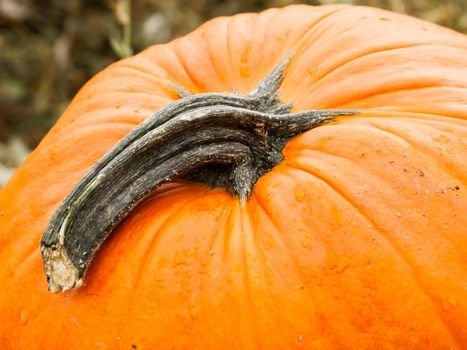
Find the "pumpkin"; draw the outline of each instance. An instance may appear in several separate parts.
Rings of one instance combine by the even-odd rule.
[[[49,133],[0,193],[0,343],[3,349],[376,349],[461,349],[467,346],[467,42],[466,36],[416,19],[378,9],[340,5],[315,7],[300,5],[211,20],[190,34],[165,45],[156,45],[106,68],[84,86]]]

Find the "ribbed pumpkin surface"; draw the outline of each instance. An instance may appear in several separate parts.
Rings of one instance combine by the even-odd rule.
[[[153,46],[135,56],[111,65],[86,84],[48,135],[0,193],[0,344],[2,349],[466,349],[467,345],[467,36],[416,19],[371,8],[340,6],[292,6],[213,20],[192,33],[168,44]],[[249,92],[280,59],[293,50],[294,55],[280,90],[281,101],[293,103],[293,110],[359,108],[365,111],[357,117],[342,117],[338,121],[312,130],[292,140],[284,150],[284,161],[260,179],[244,207],[226,191],[189,183],[167,185],[123,222],[98,254],[81,289],[61,294],[48,293],[38,242],[57,206],[95,162],[138,123],[178,97],[166,84],[171,81],[195,93],[212,91]]]

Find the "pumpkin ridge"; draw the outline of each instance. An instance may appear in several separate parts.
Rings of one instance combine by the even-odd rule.
[[[373,171],[365,169],[353,159],[320,150],[308,148],[303,150],[303,152],[299,151],[296,152],[287,157],[286,162],[286,166],[292,169],[300,171],[308,171],[296,164],[293,160],[298,161],[302,158],[305,158],[311,160],[313,153],[321,154],[330,158],[331,159],[339,159],[348,162],[347,166],[351,167],[357,170],[367,178],[373,178],[378,180],[382,187],[384,186],[389,187],[393,183],[385,179],[379,174]],[[405,199],[410,199],[411,197],[402,193],[401,192],[400,196]],[[310,168],[310,173],[312,171]]]
[[[387,113],[396,114],[396,113],[417,114],[420,116],[411,116],[411,119],[423,119],[422,116],[432,116],[443,117],[453,119],[454,117],[458,121],[467,121],[467,112],[463,114],[458,112],[452,112],[444,110],[441,114],[436,114],[425,112],[423,110],[417,110],[412,106],[399,106],[396,104],[392,105],[390,104],[382,106],[366,107],[362,106],[358,107],[360,104],[364,104],[366,100],[370,100],[375,97],[412,91],[428,89],[439,89],[443,90],[450,89],[467,89],[463,87],[451,85],[449,86],[434,85],[430,86],[416,87],[405,88],[389,91],[383,91],[361,98],[360,97],[357,101],[353,100],[339,106],[342,108],[360,108],[364,109],[366,113],[369,112],[376,113],[382,110],[386,111],[386,115],[382,115],[381,117],[387,117]]]
[[[194,81],[192,75],[187,71],[187,67],[184,61],[183,63],[178,53],[174,47],[177,42],[183,39],[183,37],[174,40],[167,45],[162,46],[162,49],[167,53],[168,53],[172,60],[173,58],[179,63],[178,66],[182,74],[188,81],[182,84],[178,83],[179,86],[186,88],[187,84],[190,85],[190,91],[192,87],[196,89],[195,91],[198,92],[200,91],[198,84]],[[167,76],[170,76],[169,69],[163,67],[163,64],[159,63],[156,58],[154,63],[161,68],[166,72]]]
[[[216,55],[216,52],[213,52],[213,46],[211,40],[215,41],[215,37],[213,40],[210,30],[212,27],[207,26],[207,29],[202,28],[200,35],[202,36],[204,44],[214,71],[218,76],[220,80],[221,85],[225,87],[231,85],[232,79],[231,73],[229,69],[226,69],[223,73],[219,75],[220,67],[228,66],[228,60],[230,63],[230,56],[226,54],[222,56],[226,62],[221,63],[218,65],[214,63],[216,61],[211,58]],[[228,27],[230,20],[224,17],[219,18],[212,21],[216,21],[216,28],[219,36],[227,39],[222,41],[223,45],[222,52],[228,52]]]
[[[360,120],[368,118],[375,119],[387,119],[388,115],[392,115],[389,118],[393,120],[405,120],[410,121],[412,120],[422,124],[425,122],[435,122],[444,123],[451,127],[458,127],[460,123],[462,127],[467,127],[467,119],[458,119],[454,117],[447,115],[436,114],[423,112],[413,111],[408,111],[397,109],[392,109],[396,106],[390,106],[386,107],[375,107],[363,109],[361,113],[359,118]],[[338,120],[340,118],[335,118]]]
[[[265,206],[258,205],[266,215],[268,219],[273,225],[275,231],[277,231],[276,239],[279,239],[278,243],[285,247],[288,255],[288,260],[291,261],[297,276],[297,280],[301,285],[300,289],[304,289],[300,296],[302,298],[306,299],[309,304],[313,305],[311,308],[317,316],[318,314],[319,322],[324,323],[320,326],[328,337],[332,333],[332,344],[338,348],[346,348],[347,344],[337,336],[335,329],[332,325],[333,323],[332,319],[328,317],[323,309],[322,305],[315,301],[313,293],[310,293],[309,287],[305,287],[308,283],[298,276],[303,275],[300,271],[302,269],[301,264],[297,258],[297,256],[289,246],[286,239],[283,239],[280,233],[284,231],[284,228],[281,229],[279,224],[277,224]],[[296,177],[292,175],[289,171],[290,170],[296,171],[300,173],[304,173],[307,177],[311,175],[302,169],[290,167],[286,172],[283,167],[274,169],[276,172],[280,172],[284,176],[297,181]],[[258,194],[259,193],[254,193],[254,196],[260,204],[261,198]],[[304,268],[310,267],[309,265],[305,265]]]
[[[328,77],[335,72],[337,72],[341,69],[345,69],[346,64],[351,64],[363,58],[372,57],[370,56],[392,51],[401,50],[419,47],[426,46],[447,46],[465,49],[465,47],[456,46],[448,43],[401,43],[400,45],[392,47],[385,47],[378,49],[368,48],[372,51],[367,51],[352,57],[347,61],[343,62],[338,62],[334,67],[330,67],[327,71],[322,72],[318,79],[306,88],[312,90],[324,79]]]
[[[376,58],[370,59],[364,59],[354,62],[345,69],[339,69],[331,76],[326,76],[315,87],[315,91],[310,90],[306,82],[289,86],[287,80],[283,83],[288,87],[287,95],[292,96],[300,93],[305,95],[314,94],[310,100],[302,98],[296,103],[300,109],[317,108],[335,108],[355,101],[357,104],[359,100],[388,91],[395,91],[409,87],[418,87],[430,85],[449,86],[457,86],[465,83],[461,79],[464,69],[461,55],[458,49],[440,50],[431,50],[428,46],[420,45],[412,48],[415,52],[408,53],[393,51],[380,52]],[[381,74],[383,80],[368,80],[370,73]],[[436,96],[425,96],[426,104],[436,100],[439,104],[447,105],[436,99]],[[394,75],[389,65],[384,63],[384,61],[393,63],[394,67],[401,75]],[[443,64],[450,57],[455,64]],[[292,80],[298,78],[291,69]],[[333,94],[334,89],[343,93],[337,95]],[[356,83],[359,89],[353,89]],[[417,67],[414,66],[415,62],[419,63]],[[371,67],[370,72],[366,67]],[[462,98],[462,93],[457,95]],[[405,60],[400,58],[407,56]],[[400,103],[397,99],[395,103]]]
[[[261,41],[256,44],[258,49],[262,51],[267,51],[265,48],[266,44],[267,32],[268,31],[264,29],[269,25],[271,25],[270,19],[266,17],[266,14],[259,15],[258,14],[253,22],[252,29],[253,27],[253,32],[259,33]],[[251,78],[255,77],[255,85],[263,79],[263,77],[260,70],[254,70],[247,75],[248,79],[250,76]],[[247,42],[251,44],[250,46],[250,50],[255,51],[253,42],[250,37]],[[242,58],[240,55],[240,72],[241,70]],[[248,67],[251,65],[251,60],[246,60],[250,63]],[[278,93],[278,98],[280,101],[280,96]],[[273,67],[268,67],[268,70]],[[261,61],[262,56],[259,60]],[[284,75],[286,74],[284,71]]]
[[[154,45],[142,51],[135,56],[142,60],[150,67],[152,67],[148,70],[140,70],[141,66],[142,65],[138,66],[138,70],[142,71],[157,78],[164,80],[173,84],[176,86],[185,86],[178,79],[172,76],[172,75],[166,67],[158,61],[158,55],[153,59],[151,55],[153,51],[158,51],[158,49],[162,49],[167,52],[174,53],[171,49],[166,47],[163,45]],[[160,76],[152,70],[156,68],[163,72],[163,76]],[[118,64],[123,61],[121,61],[116,63]]]
[[[242,271],[242,277],[246,301],[247,300],[250,317],[248,317],[249,323],[252,330],[254,344],[257,349],[261,349],[260,336],[257,324],[257,312],[255,303],[252,296],[253,295],[251,281],[252,281],[251,270],[252,268],[249,257],[249,249],[247,237],[254,238],[254,231],[251,224],[251,220],[248,208],[245,203],[238,203],[240,204],[237,215],[240,215],[241,231],[237,233],[241,235],[242,257],[241,259],[243,268]],[[256,243],[253,243],[255,254],[258,255],[258,249]]]
[[[141,69],[129,64],[125,61],[120,61],[112,68],[118,72],[119,70],[124,71],[131,71],[126,73],[131,73],[138,76],[138,78],[146,79],[153,84],[158,84],[163,87],[168,87],[170,83],[180,85],[175,82],[170,81],[169,79],[158,76],[151,72],[147,70]],[[152,61],[148,60],[148,63],[161,69],[163,69],[161,66]],[[137,55],[142,58],[146,57],[143,55],[144,51]],[[167,76],[169,74],[166,72]]]
[[[185,206],[192,201],[196,201],[196,200],[204,195],[204,193],[201,193],[182,202],[177,203],[178,205],[174,208],[173,212],[168,215],[160,224],[156,230],[152,229],[153,235],[150,241],[145,247],[145,252],[140,260],[136,275],[134,281],[133,286],[133,290],[137,291],[140,290],[141,281],[146,273],[146,268],[148,259],[153,252],[157,251],[156,245],[163,236],[164,232],[167,228],[171,220],[179,214],[179,210]],[[133,294],[133,298],[135,298],[137,294]],[[135,303],[131,303],[132,305]]]
[[[285,163],[287,166],[303,168],[307,167],[311,172],[318,171],[327,163],[326,158],[319,158],[313,157],[313,154],[322,154],[330,159],[335,158],[348,162],[346,163],[339,163],[339,167],[350,169],[353,169],[352,173],[357,173],[362,177],[366,179],[370,182],[378,182],[377,188],[390,188],[393,183],[384,178],[384,174],[380,174],[376,171],[371,171],[355,161],[354,159],[341,156],[336,156],[329,152],[324,152],[320,150],[305,149],[302,151],[290,152],[286,158]],[[392,191],[385,196],[389,198],[395,198],[397,193],[403,201],[407,200],[409,201],[413,200],[413,196],[409,193]],[[454,178],[453,174],[449,174],[447,183],[447,188],[455,191],[462,190],[462,187],[454,188],[454,184],[458,184],[460,181],[450,181]],[[462,244],[462,241],[459,235],[455,237],[450,236],[447,240],[451,245]],[[418,169],[404,169],[412,172],[417,171],[418,176],[433,178],[430,173],[424,173],[421,169],[417,168]],[[332,174],[336,165],[333,161],[330,167],[325,169],[324,174]],[[412,149],[413,153],[412,156],[418,158],[420,157],[420,153],[416,153],[417,149]],[[445,203],[458,201],[453,196],[450,199],[446,198]],[[422,152],[422,156],[424,156],[426,152]],[[305,161],[309,164],[304,164]]]
[[[15,259],[10,261],[11,265],[9,266],[16,266],[15,271],[23,266],[23,264],[27,264],[27,261],[36,253],[37,249],[37,243],[40,239],[41,234],[40,231],[37,231],[30,240],[29,240],[24,237],[20,237],[25,244],[21,246],[18,243],[18,241],[14,242],[13,240],[2,242],[2,250],[0,253],[6,252],[3,247],[10,247],[16,251],[18,251],[18,255],[21,254],[19,257],[15,255]],[[2,267],[0,270],[0,276],[3,272],[7,273],[7,269]],[[0,242],[2,238],[0,235]]]
[[[208,245],[209,251],[215,253],[214,249],[216,242],[219,238],[219,237],[221,230],[221,226],[224,226],[220,223],[221,221],[220,219],[216,228],[215,233],[211,238],[210,242]],[[225,219],[223,222],[227,222],[227,218],[230,216],[231,208],[231,204],[233,203],[227,202],[222,206],[221,213],[219,216]],[[225,231],[225,228],[222,229]]]
[[[186,74],[192,84],[192,85],[196,87],[197,91],[203,91],[206,89],[204,89],[202,84],[203,82],[198,81],[191,73],[189,68],[187,64],[180,54],[178,50],[179,50],[177,46],[176,47],[177,40],[176,40],[168,47],[173,53],[173,55],[177,60],[180,64],[180,66],[182,69]]]
[[[236,75],[232,72],[233,66],[233,51],[231,47],[231,39],[229,38],[236,37],[232,35],[232,27],[234,18],[232,17],[231,17],[226,19],[227,23],[226,34],[225,42],[226,42],[227,53],[226,55],[228,59],[227,65],[229,68],[228,70],[227,68],[229,79],[228,83],[231,91],[236,91],[236,86],[235,88],[234,83],[235,79],[232,78]]]
[[[407,121],[407,122],[422,125],[426,127],[429,127],[435,130],[439,130],[436,128],[456,128],[456,131],[460,131],[467,132],[467,120],[457,120],[451,117],[447,116],[441,116],[433,115],[433,118],[417,118],[416,116],[408,116],[407,118],[401,117],[395,117],[390,119],[394,120]],[[428,117],[431,115],[426,115]]]
[[[410,91],[421,90],[426,88],[447,87],[445,86],[460,87],[453,85],[449,85],[444,82],[440,82],[435,84],[429,83],[431,82],[426,82],[422,85],[416,82],[410,84],[414,86],[399,88],[401,87],[391,87],[380,89],[375,93],[373,92],[359,95],[352,99],[352,98],[343,101],[339,101],[338,105],[332,104],[327,104],[327,108],[345,108],[342,106],[351,106],[353,109],[354,104],[359,102],[362,100],[374,97],[374,96],[383,95],[389,93],[397,93],[400,91]],[[391,105],[388,106],[385,105],[381,106],[371,107],[377,109],[375,108],[383,109],[381,108],[391,107]],[[419,113],[418,110],[410,110],[407,112],[412,112]]]
[[[304,32],[302,36],[298,41],[298,42],[293,45],[295,54],[298,56],[301,56],[304,50],[309,49],[304,46],[309,36],[313,35],[313,30],[320,26],[325,21],[330,18],[334,15],[343,11],[352,9],[352,7],[344,4],[334,4],[330,6],[336,7],[335,10],[325,14],[314,22],[310,24]],[[289,7],[298,7],[302,5],[292,5]]]
[[[416,150],[416,147],[410,142],[403,137],[400,136],[391,131],[385,129],[379,125],[371,122],[369,124],[368,122],[368,127],[374,129],[390,138],[394,140],[398,140],[401,143],[411,148],[412,149]]]
[[[357,205],[349,198],[345,192],[340,189],[329,179],[310,171],[310,169],[302,168],[295,164],[291,165],[287,165],[292,167],[322,181],[325,184],[331,188],[363,217],[373,228],[377,232],[388,242],[401,258],[409,270],[413,280],[423,295],[429,300],[434,300],[438,297],[432,294],[431,290],[427,288],[418,276],[424,276],[424,274],[410,256],[402,249],[397,241],[374,221],[362,208]],[[462,341],[458,339],[457,334],[451,326],[448,320],[444,317],[439,305],[433,302],[428,304],[432,306],[434,314],[436,314],[439,320],[443,325],[445,329],[458,349],[461,349]]]
[[[94,108],[87,108],[83,111],[75,109],[73,111],[76,117],[66,122],[66,124],[61,125],[59,129],[52,129],[53,132],[60,132],[64,129],[81,122],[84,124],[91,122],[91,123],[95,120],[104,119],[108,117],[106,112],[115,113],[117,112],[117,110],[127,116],[134,110],[134,106],[120,106],[116,107],[112,100],[121,95],[119,91],[113,91],[105,92],[104,90],[100,95],[100,99],[109,99],[108,105],[102,105],[102,101],[99,101],[101,105]],[[169,103],[173,102],[174,100],[163,96],[159,96],[146,92],[134,92],[128,92],[134,97],[152,97],[155,104],[163,105],[159,109],[163,108]],[[126,109],[131,109],[126,113],[124,113]],[[151,111],[152,116],[153,111]]]
[[[246,234],[242,217],[243,213],[242,205],[237,199],[233,199],[229,204],[229,209],[226,213],[227,218],[224,223],[219,222],[216,229],[217,234],[221,234],[223,237],[222,259],[221,264],[218,268],[228,274],[227,281],[234,286],[231,288],[237,288],[236,295],[241,294],[242,297],[234,301],[236,304],[241,302],[242,309],[246,302],[250,311],[248,317],[242,318],[243,322],[234,324],[237,328],[242,330],[243,334],[243,338],[247,338],[251,340],[256,344],[256,348],[260,348],[258,335],[252,315],[256,314],[255,313],[251,296],[251,289],[248,282],[248,262],[246,261],[245,246],[245,236]],[[236,272],[233,272],[235,265],[238,265]],[[238,318],[233,321],[238,323]],[[240,277],[237,276],[241,273]]]
[[[420,90],[428,88],[445,87],[464,88],[454,85],[449,85],[444,82],[440,82],[435,84],[429,83],[431,82],[427,82],[422,85],[419,83],[411,83],[412,86],[408,87],[389,87],[384,89],[380,89],[375,93],[373,92],[356,96],[354,99],[349,99],[341,101],[337,104],[338,108],[343,108],[344,105],[353,106],[354,103],[358,103],[362,100],[385,94],[392,93],[397,93],[401,91],[411,91]],[[374,108],[379,108],[394,107],[390,105],[384,105],[382,106],[371,107]],[[408,110],[407,112],[424,113],[417,110]],[[329,104],[327,108],[337,108]]]
[[[114,98],[114,95],[122,94],[123,96],[127,95],[131,95],[133,96],[137,95],[153,97],[159,99],[163,100],[167,100],[167,102],[172,102],[175,100],[179,99],[178,94],[171,91],[173,91],[173,90],[169,88],[166,90],[178,95],[177,96],[177,98],[171,98],[163,96],[154,96],[154,92],[153,87],[149,87],[148,86],[147,91],[136,90],[124,90],[122,89],[106,91],[101,94],[100,98],[105,98],[105,95],[110,95]],[[112,109],[116,108],[114,106],[110,106],[111,110]],[[122,107],[117,107],[120,108],[125,108],[125,106],[120,106]],[[156,111],[152,111],[153,113]]]
[[[208,275],[212,276],[220,274],[223,269],[227,266],[228,262],[227,251],[228,241],[229,233],[228,235],[227,225],[231,222],[232,210],[233,202],[235,199],[227,202],[223,204],[219,218],[220,218],[217,224],[214,232],[208,245],[209,254],[216,255],[222,255],[219,259],[221,263],[217,265],[212,263],[208,264]],[[220,252],[216,248],[216,243],[221,247]]]
[[[286,166],[292,168],[290,169],[302,170],[302,168],[298,168],[298,165],[292,160],[300,160],[301,157],[311,160],[313,153],[316,154],[316,153],[321,154],[330,158],[331,159],[336,159],[344,161],[348,163],[347,165],[352,166],[352,169],[356,168],[368,177],[370,176],[376,178],[382,184],[390,186],[391,182],[383,178],[378,174],[374,172],[369,172],[371,171],[359,168],[363,168],[353,159],[349,158],[339,155],[334,154],[330,152],[308,148],[290,154],[287,158],[286,162]]]
[[[256,196],[253,192],[248,200],[244,205],[243,211],[246,213],[247,219],[245,224],[252,238],[252,244],[255,249],[254,253],[256,257],[261,257],[263,262],[267,259],[266,255],[259,245],[260,237],[261,235],[259,230],[255,227],[254,220],[255,215],[252,209],[251,200],[256,200]],[[262,262],[261,266],[265,266],[267,264],[263,263]],[[248,261],[248,256],[247,259]]]
[[[99,126],[103,126],[126,125],[132,129],[138,125],[146,119],[146,117],[140,116],[140,113],[136,113],[132,110],[128,110],[125,114],[125,107],[120,113],[116,113],[111,116],[107,114],[103,113],[101,115],[95,116],[90,113],[90,115],[86,114],[82,115],[82,120],[79,119],[72,121],[73,127],[65,126],[63,130],[68,130],[73,133],[74,127],[79,127],[81,131],[87,129],[92,130],[93,127]],[[148,114],[150,115],[153,113],[149,112]],[[123,138],[126,134],[122,136]]]
[[[32,266],[33,266],[36,259],[38,257],[40,262],[40,255],[37,249],[37,245],[36,243],[35,248],[35,249],[30,252],[24,256],[16,267],[13,276],[10,278],[16,278],[21,275],[27,273],[29,273],[28,269]]]
[[[248,203],[250,212],[252,210],[252,206],[259,209],[270,223],[275,233],[273,236],[277,246],[280,246],[287,256],[286,260],[290,262],[288,266],[292,265],[292,271],[289,270],[290,274],[287,276],[289,281],[293,279],[302,286],[300,288],[305,289],[305,284],[306,284],[300,276],[301,264],[298,260],[296,254],[293,254],[291,247],[283,237],[282,231],[279,225],[275,220],[272,215],[266,207],[257,191],[253,191]],[[327,329],[329,324],[332,322],[325,316],[311,294],[305,291],[306,292],[300,294],[300,298],[305,299],[312,305],[311,309],[317,314],[319,314],[319,320],[323,323],[322,328]],[[281,171],[283,175],[292,178],[289,174]],[[297,334],[302,333],[297,329],[296,329]],[[257,230],[253,225],[252,230]],[[280,171],[277,167],[275,171]],[[264,252],[260,253],[266,256]],[[253,216],[253,213],[249,214]],[[338,343],[334,343],[335,346]],[[265,266],[264,262],[262,265]]]
[[[149,273],[146,271],[148,268],[148,261],[151,255],[157,255],[158,248],[154,245],[164,236],[165,232],[169,227],[171,221],[179,214],[179,210],[184,208],[188,204],[195,201],[200,198],[202,198],[206,191],[205,189],[201,189],[201,193],[198,194],[183,201],[178,201],[176,208],[166,217],[157,229],[150,228],[153,234],[151,240],[144,248],[145,252],[139,262],[138,268],[136,270],[136,275],[132,282],[132,294],[128,296],[128,304],[130,306],[126,314],[132,315],[137,313],[135,309],[139,306],[136,302],[137,299],[144,290],[144,277]],[[122,316],[118,329],[123,333],[128,333],[127,331],[128,325],[125,318]],[[131,320],[131,315],[127,318]],[[153,200],[157,200],[156,196]]]
[[[185,37],[181,37],[166,45],[155,45],[144,50],[136,56],[141,58],[149,65],[153,67],[151,69],[157,68],[163,72],[162,76],[176,86],[182,87],[191,91],[194,93],[200,93],[198,86],[192,81],[181,62],[179,62],[179,58],[171,46],[175,42],[182,40]],[[171,62],[174,57],[177,64],[178,62],[177,69],[178,76],[174,76],[171,65],[167,66],[167,61]],[[158,75],[157,73],[153,73],[154,75]]]
[[[155,97],[155,98],[167,100],[168,103],[175,101],[179,99],[177,94],[177,98],[172,99],[167,97],[161,96],[154,96],[154,92],[150,90],[146,91],[123,90],[122,90],[113,90],[105,92],[102,93],[102,97],[105,97],[105,95],[115,95],[120,94],[129,95],[127,94],[134,95],[140,95],[144,96],[147,95],[151,97]],[[124,108],[124,106],[120,107],[118,108]],[[115,107],[109,107],[112,109]],[[158,111],[152,111],[153,113]]]
[[[85,136],[87,132],[92,133],[97,130],[96,129],[108,127],[121,127],[128,131],[135,127],[138,123],[133,123],[130,121],[120,121],[117,120],[113,121],[107,121],[99,123],[93,124],[86,123],[81,125],[78,123],[74,126],[79,126],[82,131]]]
[[[227,86],[227,83],[224,78],[223,74],[220,74],[219,68],[214,59],[213,53],[211,52],[211,48],[206,37],[206,32],[202,32],[199,34],[202,39],[204,45],[204,49],[207,53],[209,61],[216,76],[220,81],[221,85],[226,86]]]
[[[300,268],[300,264],[297,258],[292,252],[292,250],[280,233],[279,225],[275,221],[263,202],[260,197],[256,192],[253,192],[253,196],[256,201],[258,207],[264,214],[267,219],[271,224],[275,232],[275,239],[278,241],[278,245],[281,245],[286,252],[290,261],[292,262],[297,279],[299,279],[300,273],[299,274]]]
[[[219,224],[218,226],[218,230],[223,233],[222,258],[222,265],[227,267],[229,259],[230,258],[228,253],[229,251],[230,242],[231,238],[231,231],[233,231],[229,228],[232,227],[234,221],[233,218],[233,206],[231,206],[228,211],[226,215],[226,219],[225,224]]]
[[[419,147],[415,147],[412,143],[402,136],[397,133],[396,131],[392,130],[388,130],[383,127],[375,125],[372,124],[373,127],[383,132],[385,132],[404,141],[411,146],[412,149],[416,150],[422,154],[427,157],[429,157],[434,160],[437,164],[441,165],[449,171],[453,178],[456,178],[456,180],[466,186],[467,183],[465,178],[460,174],[446,166],[445,162],[441,162],[439,158],[433,155],[428,152],[419,150]],[[417,131],[412,131],[415,132]]]

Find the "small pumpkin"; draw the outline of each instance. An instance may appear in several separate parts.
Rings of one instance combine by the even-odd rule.
[[[212,20],[190,34],[165,45],[154,46],[133,57],[115,63],[88,81],[43,141],[0,192],[0,344],[7,349],[253,349],[352,349],[461,349],[467,346],[467,121],[467,37],[423,21],[377,9],[342,5],[314,7],[298,5]]]

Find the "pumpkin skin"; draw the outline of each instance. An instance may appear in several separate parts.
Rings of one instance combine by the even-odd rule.
[[[187,36],[111,65],[85,85],[47,136],[0,193],[0,343],[4,349],[257,349],[377,349],[459,349],[467,347],[467,87],[467,41],[466,36],[416,19],[372,8],[339,6],[294,6],[212,20]],[[60,294],[48,293],[39,247],[39,240],[56,208],[92,165],[133,127],[178,96],[165,84],[168,80],[195,93],[213,91],[249,91],[291,49],[295,53],[279,92],[282,102],[292,102],[294,110],[342,108],[362,108],[364,113],[313,129],[289,142],[283,152],[285,160],[258,181],[247,204],[242,205],[224,190],[186,182],[166,186],[131,214],[104,244],[90,268],[83,288]]]

